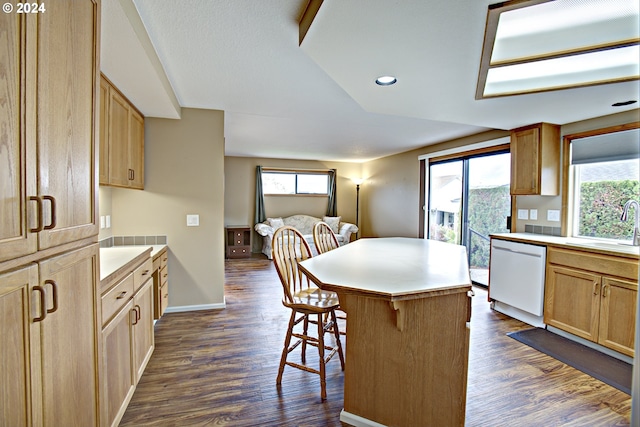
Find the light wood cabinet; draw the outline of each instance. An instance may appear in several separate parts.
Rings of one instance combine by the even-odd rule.
[[[104,378],[102,391],[103,425],[110,426],[117,426],[121,419],[154,350],[152,262],[150,258],[141,260],[137,258],[128,265],[123,267],[123,273],[113,278],[114,282],[102,283],[102,338],[103,358],[102,377]]]
[[[638,263],[631,259],[550,247],[547,254],[548,261],[545,294],[544,321],[549,325],[630,356],[634,356],[634,348],[637,283]]]
[[[168,305],[169,284],[168,283],[168,249],[164,248],[154,257],[153,262],[154,303],[154,319],[159,319],[164,313]]]
[[[94,113],[97,97],[96,79],[97,61],[95,54],[98,24],[96,20],[98,5],[90,0],[78,3],[66,1],[42,14],[4,14],[0,17],[1,27],[8,42],[0,48],[4,84],[0,85],[2,141],[4,149],[0,150],[0,186],[2,193],[0,231],[0,262],[97,235],[97,197],[95,193],[95,149],[97,145]]]
[[[2,66],[0,92],[0,213],[0,382],[0,415],[3,425],[50,426],[99,424],[99,372],[100,344],[97,325],[100,309],[96,301],[98,276],[97,181],[96,161],[98,109],[99,0],[60,0],[43,14],[0,14],[0,62]]]
[[[105,76],[101,76],[101,98],[100,152],[102,157],[100,161],[100,184],[121,187],[140,189],[144,189],[144,118],[136,109]]]
[[[559,195],[560,162],[560,126],[546,123],[541,123],[512,130],[510,147],[511,155],[511,195]]]
[[[36,373],[31,369],[30,350],[30,326],[32,319],[29,294],[31,289],[38,284],[38,271],[35,263],[24,268],[0,275],[0,361],[0,372],[2,397],[0,399],[0,414],[2,414],[2,424],[8,426],[19,426],[32,425],[31,390],[31,376]]]

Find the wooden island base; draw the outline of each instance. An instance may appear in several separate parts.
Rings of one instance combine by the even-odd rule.
[[[464,425],[466,398],[467,362],[469,339],[470,298],[464,290],[457,289],[437,295],[428,295],[418,299],[391,302],[387,300],[347,294],[340,295],[341,306],[347,312],[348,324],[348,342],[346,349],[344,404],[341,421],[357,426],[410,426],[423,425],[458,426]]]

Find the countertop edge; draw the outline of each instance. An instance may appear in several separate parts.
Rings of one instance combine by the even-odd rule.
[[[111,282],[123,273],[130,269],[127,267],[144,262],[147,259],[151,258],[152,247],[149,246],[144,249],[140,247],[141,252],[131,258],[129,258],[116,268],[109,272],[106,276],[102,277],[102,265],[101,266],[101,273],[100,284],[101,288]],[[105,255],[105,252],[101,251],[100,258],[101,256],[101,264],[102,264],[102,260]],[[111,249],[110,247],[105,249]]]
[[[571,250],[575,250],[606,255],[623,257],[638,260],[640,259],[640,254],[636,254],[627,252],[611,250],[604,247],[597,247],[582,245],[576,242],[567,243],[567,241],[577,240],[576,238],[542,235],[527,233],[499,233],[490,235],[491,238],[543,246],[553,246]]]

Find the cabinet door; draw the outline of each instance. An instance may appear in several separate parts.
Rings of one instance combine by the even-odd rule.
[[[568,268],[551,265],[547,268],[547,282],[545,290],[544,323],[556,327],[591,341],[597,341],[600,303],[601,276]]]
[[[117,91],[111,90],[110,92],[108,121],[109,125],[108,135],[109,147],[109,181],[111,185],[125,187],[129,186],[129,150],[128,146],[129,132],[129,104]]]
[[[99,184],[104,185],[109,185],[109,143],[108,139],[109,121],[109,108],[110,86],[108,82],[103,78],[101,76],[100,83],[100,92],[99,96],[100,108],[99,159]]]
[[[137,293],[134,297],[134,309],[135,320],[133,329],[134,333],[134,360],[136,372],[136,385],[139,380],[154,350],[153,308],[153,282],[150,278]]]
[[[511,169],[512,173],[511,182],[511,194],[524,195],[539,194],[539,150],[540,130],[536,127],[511,133]]]
[[[36,374],[37,370],[32,369],[30,361],[30,323],[32,319],[29,290],[38,283],[37,265],[32,266],[0,275],[0,361],[0,411],[1,417],[0,424],[8,426],[22,426],[31,425],[31,374]]]
[[[601,295],[601,310],[598,342],[603,345],[617,351],[632,357],[634,356],[635,331],[637,296],[637,283],[605,277],[603,279],[603,287]]]
[[[4,40],[0,45],[0,62],[1,66],[0,91],[0,245],[0,262],[35,252],[37,248],[37,235],[29,231],[27,211],[30,196],[35,196],[35,156],[33,152],[35,145],[27,145],[26,133],[26,109],[31,106],[27,102],[25,86],[27,74],[23,57],[26,53],[26,16],[14,13],[2,13],[0,17],[0,38]]]
[[[39,263],[39,284],[45,291],[46,298],[45,302],[46,316],[42,321],[33,323],[31,338],[34,343],[33,347],[39,347],[41,352],[32,354],[41,368],[41,384],[32,388],[40,392],[38,398],[42,403],[41,422],[33,422],[37,425],[54,426],[88,426],[99,425],[97,381],[98,373],[98,311],[97,306],[99,299],[98,244],[95,244],[48,259]]]
[[[97,185],[96,156],[98,132],[95,126],[99,122],[97,97],[99,92],[98,47],[99,5],[92,0],[57,0],[54,6],[37,16],[37,77],[36,98],[36,131],[38,171],[38,195],[43,201],[44,219],[44,230],[38,234],[40,249],[47,248],[98,234],[97,213]]]
[[[138,112],[131,108],[130,111],[129,145],[131,177],[130,186],[137,189],[144,189],[144,118]]]
[[[120,311],[104,328],[102,333],[103,351],[103,409],[106,421],[103,425],[113,426],[118,424],[123,415],[135,389],[135,374],[133,356],[133,333],[132,326],[134,318],[133,303],[131,299]]]

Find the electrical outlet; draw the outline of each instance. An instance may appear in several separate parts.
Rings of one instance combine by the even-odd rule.
[[[110,228],[111,226],[111,217],[112,216],[108,215],[106,217],[106,228]]]
[[[104,229],[106,227],[106,223],[105,216],[100,216],[100,229]]]
[[[522,219],[525,220],[529,219],[528,214],[528,210],[526,209],[518,209],[518,219]]]
[[[560,211],[558,210],[548,210],[547,213],[547,219],[548,221],[559,222],[560,220]]]
[[[529,218],[532,220],[537,220],[537,209],[530,209],[529,214]]]

